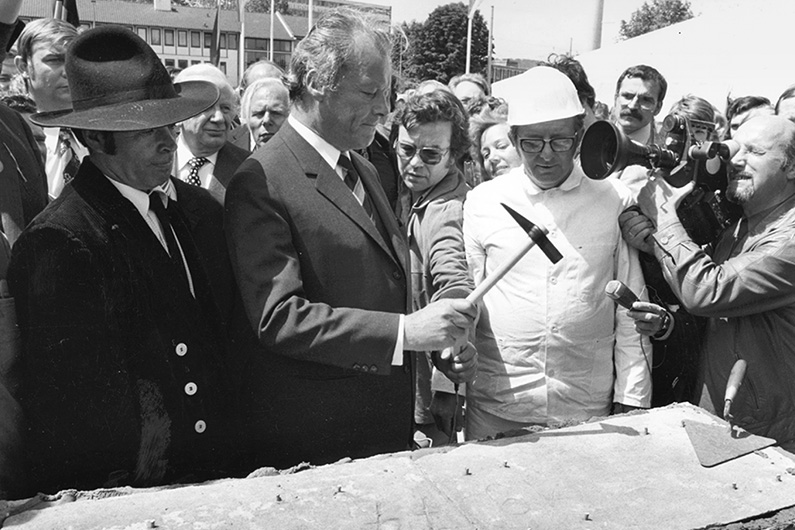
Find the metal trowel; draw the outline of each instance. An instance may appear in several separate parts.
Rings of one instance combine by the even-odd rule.
[[[700,463],[703,467],[712,467],[739,457],[775,444],[776,440],[751,434],[739,427],[732,424],[731,405],[742,383],[746,368],[746,361],[741,359],[736,362],[731,371],[727,385],[724,400],[724,417],[726,421],[717,420],[711,424],[686,420],[684,424],[686,431]]]

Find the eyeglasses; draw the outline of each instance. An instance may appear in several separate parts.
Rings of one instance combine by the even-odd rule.
[[[436,165],[440,163],[442,159],[449,150],[449,148],[443,150],[436,148],[426,147],[419,150],[419,156],[422,162],[428,165]],[[417,149],[416,146],[407,143],[399,142],[398,144],[397,155],[401,158],[407,161],[411,160],[417,153]]]
[[[527,153],[541,153],[548,142],[553,152],[565,152],[571,150],[575,143],[577,137],[575,136],[563,137],[558,137],[549,139],[535,138],[519,138],[518,140],[520,149]]]

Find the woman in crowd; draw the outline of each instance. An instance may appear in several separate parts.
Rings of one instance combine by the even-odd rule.
[[[506,110],[504,106],[493,110],[488,107],[484,108],[479,114],[471,117],[470,122],[470,137],[472,141],[472,159],[480,166],[480,173],[486,180],[490,180],[507,172],[516,167],[520,166],[522,162],[518,152],[511,142],[509,136],[509,127],[506,121]]]

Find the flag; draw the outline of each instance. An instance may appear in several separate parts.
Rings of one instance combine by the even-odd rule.
[[[76,1],[77,0],[54,0],[52,3],[52,8],[53,18],[63,20],[71,24],[76,28],[80,28],[80,23]]]
[[[220,30],[219,26],[220,10],[220,4],[217,4],[216,9],[215,18],[212,31],[212,35],[210,51],[210,61],[213,65],[218,66],[220,61]]]
[[[63,7],[64,11],[62,19],[65,20],[76,28],[80,28],[80,22],[78,13],[77,4],[76,0],[64,0]]]

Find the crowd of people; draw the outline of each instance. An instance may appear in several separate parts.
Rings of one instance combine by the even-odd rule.
[[[126,28],[109,25],[79,32],[61,20],[43,19],[29,23],[15,42],[21,92],[0,105],[0,203],[4,249],[0,258],[0,300],[13,301],[19,333],[0,342],[0,497],[19,498],[41,491],[185,483],[246,474],[265,466],[280,469],[451,443],[458,439],[481,440],[534,426],[550,427],[687,400],[719,415],[729,371],[738,358],[748,362],[747,377],[732,407],[736,425],[795,450],[795,281],[795,125],[791,120],[792,88],[775,105],[760,97],[737,98],[724,113],[694,94],[677,101],[668,113],[684,119],[692,146],[713,142],[729,153],[711,161],[726,172],[723,192],[738,211],[713,242],[695,242],[676,210],[693,194],[694,182],[670,183],[665,168],[631,164],[596,179],[580,164],[584,132],[600,119],[612,123],[620,145],[667,147],[666,130],[657,128],[668,86],[663,75],[650,65],[629,66],[617,81],[612,111],[597,100],[583,68],[573,57],[557,57],[492,87],[478,74],[457,75],[447,85],[433,79],[403,91],[390,66],[392,34],[355,11],[340,9],[325,14],[295,48],[288,73],[266,60],[251,64],[235,89],[219,69],[206,63],[170,73],[146,42]],[[542,229],[563,259],[550,260],[541,245],[532,248],[493,285],[488,281],[529,239],[513,213]],[[606,285],[617,280],[639,296],[628,309],[604,294]],[[0,45],[9,40],[17,14],[0,12]]]

